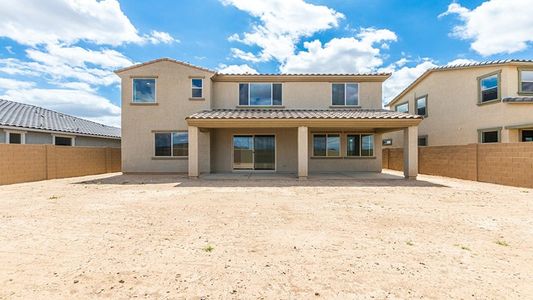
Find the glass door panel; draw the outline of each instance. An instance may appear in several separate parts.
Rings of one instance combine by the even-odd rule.
[[[254,168],[253,157],[253,136],[233,136],[234,158],[234,169],[239,170],[251,170]]]
[[[272,135],[262,135],[254,137],[254,170],[275,170],[275,137]]]

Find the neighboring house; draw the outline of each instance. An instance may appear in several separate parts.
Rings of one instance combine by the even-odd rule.
[[[122,171],[128,173],[188,172],[189,176],[196,177],[201,173],[245,171],[297,173],[300,178],[306,178],[309,172],[368,171],[381,172],[381,137],[383,133],[403,129],[411,142],[406,144],[406,164],[405,176],[412,178],[417,175],[417,126],[421,120],[419,116],[382,110],[382,84],[391,74],[223,74],[170,59],[163,58],[115,71],[122,79]]]
[[[422,115],[424,119],[419,127],[419,146],[458,145],[476,143],[505,143],[528,142],[533,141],[533,60],[505,60],[438,67],[428,70],[391,101],[388,105],[392,110]],[[383,136],[383,146],[388,147],[403,147],[403,137],[401,133],[390,133]]]
[[[110,147],[114,147],[119,148],[121,143],[120,138],[120,128],[112,127],[57,112],[31,105],[0,99],[0,143],[13,144],[52,144],[60,146]]]

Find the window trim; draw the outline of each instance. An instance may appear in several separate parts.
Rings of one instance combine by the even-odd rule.
[[[523,91],[522,88],[522,71],[529,71],[533,72],[533,68],[529,67],[519,67],[517,68],[518,72],[518,94],[523,95],[533,95],[533,91]]]
[[[157,85],[158,77],[133,77],[131,78],[132,92],[131,99],[130,103],[134,105],[154,105],[158,103],[157,98]],[[135,102],[134,99],[135,94],[134,89],[135,89],[134,82],[136,80],[144,80],[142,79],[146,80],[147,79],[154,80],[154,86],[155,84],[154,91],[154,101],[152,102]]]
[[[312,147],[311,152],[311,158],[342,158],[343,156],[343,143],[342,138],[343,140],[343,134],[340,132],[314,132],[316,133],[312,133],[312,144],[311,142]],[[329,156],[328,153],[327,148],[328,136],[331,135],[338,135],[339,137],[339,155],[337,156]],[[319,156],[315,155],[315,146],[314,139],[315,135],[325,135],[326,137],[326,155],[324,156]]]
[[[349,158],[375,158],[376,156],[376,142],[375,133],[366,132],[347,132],[345,135],[345,153],[344,157]],[[360,136],[359,155],[357,156],[348,154],[348,136],[354,136],[356,135]],[[363,156],[362,154],[363,148],[362,137],[363,135],[372,136],[373,143],[372,144],[372,155],[370,156]]]
[[[189,143],[188,130],[155,130],[153,131],[152,132],[152,139],[153,143],[152,144],[153,146],[152,159],[156,160],[158,159],[162,160],[167,159],[188,159],[189,155],[189,148],[188,151],[188,155],[186,156],[174,156],[173,153],[174,153],[173,148],[174,150],[173,135],[175,133],[187,133],[187,145],[189,145]],[[156,134],[160,134],[163,133],[170,133],[170,151],[171,155],[170,156],[166,156],[156,155]]]
[[[482,105],[501,102],[501,75],[502,71],[501,69],[496,71],[482,75],[478,77],[477,78],[477,84],[478,98],[477,103],[478,105]],[[497,98],[495,99],[483,102],[482,101],[481,81],[486,78],[490,77],[496,75],[497,75]]]
[[[523,131],[533,131],[533,128],[529,129],[530,128],[524,128],[519,130],[519,142],[526,143],[533,143],[533,141],[523,141]]]
[[[398,106],[400,106],[406,104],[407,104],[407,112],[405,113],[410,113],[410,108],[409,101],[404,101],[406,102],[399,103],[394,106],[394,111],[398,112],[398,108],[397,110]]]
[[[264,108],[273,107],[278,108],[283,107],[283,96],[284,84],[281,82],[239,82],[238,84],[238,88],[240,89],[240,85],[243,84],[247,84],[248,86],[248,95],[247,104],[245,105],[240,104],[240,90],[239,91],[239,95],[237,103],[238,103],[237,107],[245,108],[249,107],[254,108]],[[250,102],[251,88],[251,84],[270,84],[271,94],[271,99],[270,105],[251,105]],[[281,104],[278,104],[274,105],[273,102],[274,101],[273,86],[275,84],[280,84],[281,86],[282,91],[281,100]]]
[[[204,89],[204,78],[202,77],[190,77],[191,89],[191,95],[189,98],[189,100],[205,100]],[[194,87],[193,82],[193,80],[201,80],[202,83],[202,87],[200,88]],[[197,90],[201,90],[202,97],[194,97],[192,91],[196,89]]]
[[[501,143],[501,130],[504,128],[502,127],[495,127],[491,128],[486,128],[478,129],[478,143],[481,144],[492,144]],[[484,143],[483,140],[483,133],[488,132],[493,132],[491,131],[496,131],[497,133],[497,137],[498,141],[495,143]]]
[[[429,117],[428,116],[428,94],[425,94],[415,98],[414,102],[415,114],[418,115],[418,105],[418,100],[424,98],[426,99],[425,108],[425,115],[419,115],[425,118]]]
[[[65,146],[63,145],[56,145],[56,140],[55,142],[56,137],[69,138],[71,138],[72,142],[70,147],[74,147],[76,146],[75,139],[76,141],[76,136],[66,135],[57,134],[53,134],[52,137],[52,144],[55,146]],[[66,146],[64,147],[68,147],[70,146]]]
[[[21,143],[19,144],[26,144],[26,131],[10,130],[8,130],[4,129],[5,135],[5,143],[7,144],[11,144],[10,141],[10,135],[11,133],[20,134],[21,136]]]
[[[428,135],[419,135],[417,141],[417,146],[420,147],[428,147],[429,145],[429,140]],[[422,139],[420,138],[425,138],[426,140],[426,145],[420,145],[419,143],[419,139]]]
[[[331,88],[331,107],[360,107],[360,100],[359,102],[360,96],[360,83],[358,82],[332,82],[330,86]],[[338,105],[340,104],[333,104],[333,85],[335,85],[336,84],[343,84],[344,86],[344,104]],[[347,92],[346,94],[347,84],[356,84],[357,86],[357,104],[346,104]]]

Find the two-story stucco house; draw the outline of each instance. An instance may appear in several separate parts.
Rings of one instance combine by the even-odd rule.
[[[368,171],[381,173],[382,133],[403,130],[408,141],[405,148],[405,176],[413,179],[417,174],[417,127],[422,117],[382,109],[382,84],[391,74],[223,74],[170,59],[163,58],[115,71],[122,79],[122,170],[126,173],[188,172],[189,176],[196,177],[203,173],[218,172],[284,172],[297,174],[301,178],[306,178],[310,172]]]
[[[487,62],[437,67],[427,71],[418,78],[388,104],[392,110],[420,115],[424,118],[419,127],[419,146],[430,146],[457,145],[476,143],[506,143],[529,142],[533,141],[533,60],[504,60]],[[383,135],[383,142],[384,147],[403,147],[403,136],[400,132]]]

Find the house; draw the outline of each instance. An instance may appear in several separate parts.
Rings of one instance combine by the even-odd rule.
[[[108,147],[112,147],[119,148],[121,144],[120,128],[108,126],[72,116],[35,106],[12,101],[4,100],[0,99],[0,144],[52,144],[60,146]]]
[[[533,60],[518,60],[515,59],[437,67],[426,71],[387,105],[395,111],[415,114],[425,117],[419,127],[419,146],[459,145],[477,143],[512,143],[533,141]],[[403,147],[403,136],[400,132],[383,135],[383,147]]]
[[[381,172],[381,136],[387,132],[403,130],[409,143],[405,147],[405,176],[413,179],[417,174],[417,126],[421,120],[420,116],[382,109],[382,83],[391,75],[386,73],[374,74],[224,74],[171,59],[162,58],[115,71],[122,81],[122,169],[124,173],[174,173],[187,172],[192,177],[198,177],[201,173],[220,172],[280,172],[295,173],[302,179],[315,172],[364,171]]]

